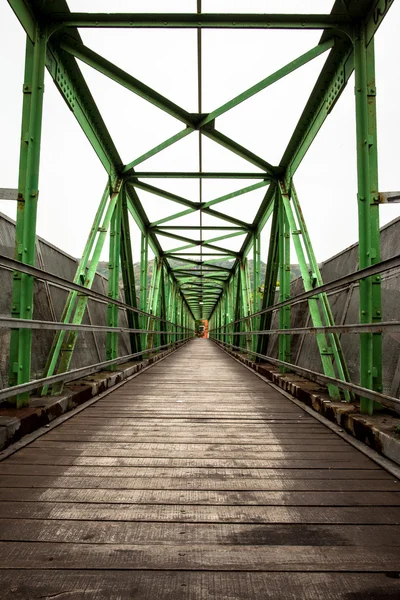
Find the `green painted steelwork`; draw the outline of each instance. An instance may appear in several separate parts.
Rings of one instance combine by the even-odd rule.
[[[124,187],[122,193],[121,236],[120,249],[121,265],[121,269],[124,292],[125,299],[125,303],[134,308],[138,308],[133,261],[131,234],[130,230],[128,206],[126,192]],[[139,329],[141,324],[137,313],[133,312],[127,311],[127,318],[129,327],[133,329]],[[141,338],[131,333],[130,338],[131,353],[135,353],[141,351]]]
[[[19,167],[18,196],[15,245],[15,259],[29,265],[35,265],[36,231],[36,223],[38,196],[39,171],[44,84],[46,41],[46,31],[36,27],[34,32],[31,32],[33,39],[26,38],[25,71],[24,78],[20,157]],[[11,334],[9,380],[10,385],[16,385],[30,381],[32,334],[30,329],[12,329]],[[34,298],[33,277],[14,271],[11,313],[14,318],[32,319]],[[25,393],[18,396],[15,401],[17,407],[26,406],[29,402],[29,395]]]
[[[359,269],[361,269],[380,262],[379,202],[377,147],[374,41],[372,40],[367,46],[364,27],[360,27],[355,33],[354,49],[355,57],[355,82],[356,116],[359,231]],[[378,333],[366,333],[360,335],[360,386],[382,392],[382,336]],[[377,276],[361,280],[359,284],[359,312],[360,323],[373,323],[382,321],[381,284],[381,276]],[[373,401],[361,398],[361,411],[372,415],[373,409]]]
[[[108,296],[113,299],[118,299],[119,295],[120,259],[121,241],[122,205],[124,192],[121,190],[118,196],[111,220],[110,227],[109,259],[108,272]],[[117,358],[118,354],[118,333],[108,332],[106,343],[106,360],[111,360]],[[107,324],[111,327],[118,327],[119,315],[118,307],[113,304],[109,304],[107,310]],[[108,368],[114,370],[114,365]]]
[[[279,301],[282,302],[290,298],[290,228],[287,207],[284,202],[284,194],[279,196],[278,215],[278,244],[279,266]],[[286,362],[290,362],[290,346],[291,339],[289,334],[279,335],[279,359]],[[291,307],[288,305],[281,308],[279,312],[279,326],[281,330],[290,329],[290,325]],[[288,370],[284,367],[280,367],[281,373]],[[292,228],[292,235],[294,233]]]
[[[290,298],[290,241],[295,247],[305,291],[323,284],[292,178],[355,70],[359,232],[359,268],[364,268],[380,262],[379,216],[374,49],[374,35],[394,0],[352,0],[335,2],[330,14],[203,14],[199,2],[196,14],[71,13],[65,0],[43,3],[32,0],[7,0],[27,33],[27,40],[19,182],[19,195],[16,237],[16,258],[24,264],[34,265],[44,65],[105,169],[108,181],[73,282],[90,289],[105,241],[110,229],[109,298],[119,298],[121,271],[126,304],[136,309],[137,303],[129,217],[133,217],[141,235],[139,309],[154,316],[127,312],[129,329],[148,329],[150,333],[130,334],[132,353],[143,351],[148,356],[154,347],[179,340],[183,326],[193,329],[195,317],[208,318],[222,341],[222,329],[231,345],[240,346],[251,357],[266,355],[268,336],[250,336],[252,331],[271,329],[272,312],[251,315],[274,305],[278,278],[280,301]],[[168,28],[197,28],[198,72],[198,113],[191,113],[84,45],[76,27]],[[319,44],[207,114],[202,112],[202,32],[203,28],[261,29],[267,36],[269,29],[322,30]],[[279,164],[272,164],[216,129],[216,119],[325,52],[325,63]],[[80,60],[179,121],[176,133],[124,166],[76,60]],[[137,166],[193,133],[199,137],[199,171],[135,171]],[[382,391],[382,334],[370,331],[360,335],[360,383],[365,388]],[[202,137],[206,137],[255,166],[260,172],[203,172]],[[330,330],[315,335],[324,373],[345,382],[350,380],[338,335]],[[11,330],[10,385],[30,381],[31,330],[25,328]],[[377,323],[382,321],[381,279],[377,275],[360,281],[360,324]],[[59,331],[55,336],[44,375],[68,371],[78,332]],[[33,308],[33,276],[14,272],[12,317],[31,320]],[[225,202],[244,195],[266,187],[254,219],[250,224],[230,214]],[[199,203],[154,186],[146,180],[153,179],[199,179]],[[185,208],[150,223],[139,196],[142,191]],[[308,299],[308,307],[314,327],[332,327],[335,323],[326,293]],[[207,179],[226,180],[252,180],[249,185],[203,202],[203,180]],[[73,290],[69,295],[60,321],[65,323],[81,324],[88,300]],[[272,222],[264,285],[261,293],[261,234],[270,217]],[[290,334],[279,333],[279,358],[285,365],[290,362]],[[118,332],[107,332],[106,358],[118,358]],[[279,307],[279,331],[290,329],[290,305]],[[111,302],[108,306],[108,324],[117,328],[119,308]],[[184,245],[166,251],[160,241],[164,238],[176,239]],[[374,407],[372,399],[361,399],[361,412],[371,413]],[[190,226],[173,225],[175,220],[192,214],[193,221]],[[237,250],[227,249],[227,240],[244,236]],[[165,334],[159,317],[171,321],[172,333]],[[331,396],[339,399],[339,387],[328,385]],[[149,287],[150,251],[154,252],[152,279]],[[28,403],[28,394],[17,397],[17,406]],[[215,226],[203,225],[206,216],[218,220]],[[59,394],[63,383],[57,382],[52,391]],[[249,263],[253,263],[253,284],[249,278]],[[214,238],[204,233],[215,230]],[[184,230],[196,232],[190,238]],[[347,388],[344,399],[351,399]],[[219,203],[223,210],[212,208]]]

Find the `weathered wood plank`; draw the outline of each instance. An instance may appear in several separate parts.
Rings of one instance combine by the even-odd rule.
[[[266,546],[262,545],[241,547],[236,545],[164,545],[160,547],[153,545],[82,544],[46,543],[25,542],[23,545],[16,542],[0,542],[0,561],[4,568],[15,569],[43,568],[45,564],[47,569],[88,569],[127,570],[146,569],[187,570],[254,571],[273,572],[277,571],[304,572],[338,571],[349,572],[383,572],[400,570],[400,553],[394,553],[392,548],[348,546]]]
[[[400,592],[400,580],[381,573],[274,573],[248,572],[209,572],[169,571],[105,571],[47,570],[44,565],[42,570],[22,570],[0,571],[0,584],[5,596],[5,600],[52,599],[68,600],[68,595],[75,600],[146,600],[237,600],[280,600],[284,598],[292,600],[304,599],[311,600],[358,600],[362,599],[381,600],[397,600]]]
[[[180,478],[162,478],[98,477],[89,477],[85,476],[77,477],[59,475],[55,477],[20,475],[1,475],[0,480],[0,488],[58,488],[73,489],[77,488],[92,489],[115,489],[117,494],[120,490],[131,489],[200,490],[243,491],[297,491],[312,489],[338,491],[345,489],[358,490],[360,483],[365,491],[379,489],[383,486],[385,491],[393,479],[382,477],[379,470],[371,471],[335,471],[334,476],[330,470],[322,471],[304,471],[300,472],[296,470],[290,475],[275,476],[273,470],[270,478],[250,479],[242,477],[230,478],[217,477],[200,479]]]
[[[117,496],[114,490],[94,489],[48,489],[44,491],[38,489],[0,488],[0,501],[20,501],[22,495],[25,501],[76,503],[81,502],[85,503],[140,504],[225,505],[232,506],[236,505],[279,506],[333,506],[361,506],[400,506],[400,493],[396,491],[335,491],[334,496],[331,491],[318,491],[314,490],[300,491],[238,491],[188,490],[169,491],[164,489],[146,490],[118,490]]]
[[[400,526],[386,525],[318,525],[292,524],[227,524],[181,523],[119,522],[47,520],[22,519],[18,520],[0,519],[0,541],[17,541],[112,544],[188,544],[216,544],[229,545],[236,544],[242,546],[252,545],[317,546],[382,546],[383,540],[386,547],[400,547]]]
[[[252,458],[244,459],[234,458],[230,459],[200,458],[183,458],[179,457],[171,458],[162,457],[154,458],[116,457],[60,456],[54,457],[41,454],[17,455],[11,458],[7,464],[55,466],[111,466],[122,467],[131,466],[177,467],[181,468],[194,467],[199,468],[253,469],[266,468],[268,459],[286,460],[294,457],[298,460],[308,459],[310,452],[277,452],[264,453],[264,457],[259,459]],[[330,452],[318,451],[319,459],[334,460],[349,460],[348,452]]]
[[[167,522],[242,523],[293,523],[316,524],[400,524],[400,508],[396,507],[352,506],[348,507],[307,507],[259,506],[229,506],[185,505],[107,504],[95,505],[91,503],[78,503],[22,502],[0,502],[0,518],[25,519],[53,519],[76,520]]]
[[[400,482],[377,465],[206,340],[197,340],[0,463],[0,584],[5,600],[68,597],[76,599],[229,600],[299,599],[323,600],[397,600],[400,594],[400,512]]]
[[[51,465],[28,465],[8,462],[0,463],[0,474],[33,475],[56,476],[60,475],[69,476],[86,476],[90,477],[97,476],[130,477],[152,477],[167,478],[171,477],[188,478],[210,478],[216,476],[229,478],[238,476],[238,469],[203,467],[205,468],[191,467],[155,467],[81,466],[71,466],[63,467]],[[270,469],[332,469],[374,469],[378,470],[378,466],[361,456],[356,462],[350,458],[339,460],[332,459],[326,460],[316,458],[312,460],[308,459],[290,459],[286,458],[264,461],[264,467],[251,469],[241,468],[240,476],[250,478],[267,478],[271,475]]]

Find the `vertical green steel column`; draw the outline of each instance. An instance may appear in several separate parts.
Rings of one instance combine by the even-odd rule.
[[[229,328],[230,318],[229,295],[229,289],[227,284],[225,284],[224,301],[224,313],[225,317],[224,318],[224,334],[223,341],[228,344],[230,341]]]
[[[167,276],[165,294],[166,292],[166,318],[169,322],[170,320],[170,314],[171,292],[171,281],[169,273]],[[171,342],[171,333],[166,336],[167,343],[170,344]],[[166,330],[171,331],[171,326],[169,323],[165,325],[166,329]]]
[[[235,296],[234,317],[235,322],[239,320],[242,316],[241,305],[241,270],[239,265],[234,276],[234,292]],[[241,335],[234,335],[233,340],[233,346],[241,346]],[[234,334],[241,331],[241,323],[234,323]]]
[[[243,316],[247,317],[244,322],[243,330],[247,334],[243,336],[240,336],[244,338],[243,342],[243,346],[249,353],[252,348],[252,336],[250,335],[251,329],[251,320],[250,316],[251,312],[251,305],[250,282],[248,268],[248,261],[246,257],[240,261],[241,275],[241,299],[243,311]]]
[[[158,258],[154,256],[153,264],[153,268],[149,291],[147,298],[147,306],[146,310],[149,314],[153,314],[153,301],[156,284],[156,281],[158,269]],[[154,319],[150,317],[146,317],[146,325],[145,329],[149,331],[153,332],[154,328]],[[146,333],[146,343],[144,348],[148,349],[152,347],[153,343],[153,333]]]
[[[15,241],[15,259],[25,264],[35,265],[36,221],[37,213],[39,170],[43,103],[46,47],[46,31],[36,30],[34,43],[27,37],[26,42],[25,69],[23,91],[23,99],[18,189],[18,198]],[[10,352],[9,385],[16,385],[31,381],[31,356],[32,332],[28,329],[11,329]],[[11,315],[15,318],[33,319],[33,277],[15,271],[13,275],[12,304]],[[14,402],[18,408],[29,404],[29,393],[24,393],[17,396]]]
[[[260,283],[261,257],[260,238],[260,234],[254,234],[253,247],[253,313],[260,311],[260,295],[259,291]],[[252,322],[252,330],[257,331],[259,327],[260,317],[253,317]],[[258,336],[254,335],[252,337],[252,347],[254,351],[257,351],[258,340]]]
[[[279,209],[280,195],[279,190],[277,187],[275,196],[268,253],[264,285],[262,304],[262,310],[266,309],[274,304],[277,284],[279,265]],[[273,311],[261,315],[259,326],[260,330],[263,331],[271,329]],[[261,335],[258,339],[257,352],[266,355],[270,336],[266,335]],[[257,359],[260,361],[263,359]]]
[[[364,27],[360,26],[356,32],[354,44],[355,64],[355,96],[356,118],[359,234],[359,270],[380,262],[380,247],[377,144],[374,39],[367,46]],[[378,333],[362,333],[360,337],[360,386],[382,392],[382,336]],[[376,276],[359,280],[359,309],[360,323],[379,323],[382,319],[381,290],[381,276]],[[362,398],[360,406],[362,413],[372,414],[374,406],[373,400]]]
[[[281,197],[279,203],[278,212],[279,234],[278,238],[279,254],[279,279],[280,303],[290,298],[290,242],[289,225],[283,202]],[[290,362],[290,334],[279,334],[279,359],[286,362]],[[279,312],[280,329],[290,329],[290,305],[281,308]],[[281,372],[285,372],[288,370],[284,367],[280,367]]]
[[[140,310],[146,312],[148,309],[147,303],[148,281],[148,235],[141,233],[141,246],[140,269]],[[141,329],[147,329],[147,318],[142,315],[140,319],[140,323]],[[141,345],[142,349],[146,349],[147,334],[141,334]]]
[[[181,301],[180,321],[180,325],[183,326],[184,326],[184,307],[183,298]],[[184,331],[181,327],[180,331],[181,335],[180,335],[179,339],[181,342],[184,338],[184,334],[183,336]]]
[[[170,328],[172,332],[170,339],[171,343],[173,343],[176,341],[176,337],[175,316],[175,306],[177,293],[176,286],[172,281],[171,283],[171,293],[169,307],[169,320],[175,325],[170,325]]]
[[[149,305],[150,309],[148,312],[155,316],[159,316],[158,311],[160,292],[161,278],[163,270],[163,259],[159,257],[154,259],[153,275],[149,297]],[[153,348],[156,344],[154,343],[155,339],[155,331],[159,330],[158,320],[153,318],[149,318],[149,324],[148,329],[154,333],[148,334],[147,341],[147,349]]]
[[[133,261],[131,237],[129,219],[129,213],[125,186],[121,191],[122,195],[121,233],[120,251],[121,261],[121,270],[124,289],[125,303],[136,309],[138,304],[137,300],[135,276]],[[140,329],[139,317],[137,312],[127,310],[127,320],[130,329]],[[141,351],[141,338],[139,334],[135,333],[130,333],[130,345],[132,353],[136,353]]]
[[[165,279],[166,273],[164,267],[162,270],[160,284],[160,298],[161,302],[160,305],[161,309],[160,311],[160,315],[162,319],[167,320],[166,303],[166,292]],[[165,345],[167,342],[167,337],[165,333],[160,333],[160,345]],[[160,328],[161,332],[162,332],[167,330],[167,324],[164,322],[160,322]]]
[[[175,297],[174,314],[174,318],[173,320],[175,324],[175,343],[180,340],[178,335],[179,331],[178,324],[178,309],[180,298],[177,290],[177,292]]]
[[[123,190],[121,190],[111,219],[110,228],[109,251],[108,278],[108,296],[112,299],[117,300],[119,295],[120,254],[121,246],[121,231],[122,209]],[[106,360],[111,360],[118,357],[118,332],[107,332],[106,339]],[[117,306],[113,304],[109,304],[107,308],[107,323],[109,327],[117,327],[119,319],[119,310]],[[115,365],[111,365],[110,370],[115,370]]]

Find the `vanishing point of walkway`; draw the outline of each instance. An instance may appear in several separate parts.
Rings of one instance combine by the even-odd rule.
[[[166,600],[303,599],[398,599],[400,595],[400,482],[236,361],[208,340],[196,340],[0,463],[0,598],[8,600],[101,600]]]

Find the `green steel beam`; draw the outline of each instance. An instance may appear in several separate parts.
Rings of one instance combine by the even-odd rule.
[[[124,71],[100,55],[90,49],[72,37],[68,38],[64,36],[59,44],[62,49],[114,81],[157,107],[187,125],[191,125],[194,121],[192,115],[148,86]]]
[[[133,264],[132,244],[129,220],[129,214],[126,190],[124,187],[122,193],[121,222],[121,240],[120,244],[121,264],[121,270],[124,289],[125,303],[135,308],[138,308],[136,293],[135,277]],[[127,311],[127,319],[129,328],[134,329],[140,329],[140,324],[139,315],[131,311]],[[131,352],[134,353],[141,351],[140,335],[131,332],[130,339]]]
[[[271,176],[279,174],[279,169],[278,169],[243,146],[233,140],[213,127],[207,125],[200,130],[201,134],[222,146],[265,172],[266,174]]]
[[[107,183],[86,242],[84,250],[74,277],[73,282],[81,285],[85,285],[85,278],[91,256],[97,240],[101,227],[103,218],[107,208],[110,191],[109,183]],[[65,331],[60,331],[54,337],[45,367],[44,372],[44,376],[50,373],[54,373],[61,348],[65,335]],[[68,295],[61,317],[61,322],[69,323],[76,303],[77,293],[71,290]],[[44,386],[42,390],[42,396],[48,392],[48,386]]]
[[[53,80],[67,105],[72,112],[105,169],[108,174],[114,178],[122,167],[122,161],[120,157],[84,78],[74,58],[59,48],[56,43],[49,41],[47,51],[47,68]]]
[[[136,159],[129,163],[124,167],[122,172],[126,173],[132,170],[132,169],[146,160],[166,149],[175,143],[181,140],[194,131],[194,129],[188,126],[183,130],[159,144]]]
[[[294,175],[296,171],[312,143],[343,91],[353,71],[354,62],[352,45],[349,39],[336,41],[335,47],[329,55],[291,138],[280,163],[287,173],[287,181]]]
[[[366,46],[372,41],[375,34],[382,22],[384,18],[387,14],[390,8],[394,4],[394,0],[376,0],[372,4],[368,17],[365,20],[365,40]]]
[[[251,87],[220,107],[208,114],[199,124],[200,128],[238,105],[244,101],[250,98],[299,68],[323,53],[332,48],[334,44],[334,40],[332,39],[320,44],[305,53]]]
[[[202,208],[204,209],[219,203],[224,202],[252,191],[254,191],[269,184],[269,181],[262,181],[260,182],[235,191],[202,204]]]
[[[136,182],[129,181],[129,185],[135,188],[138,188],[142,190],[169,200],[173,202],[187,206],[193,209],[197,209],[200,207],[200,203],[197,203],[181,197],[177,195],[167,191],[143,182],[139,181],[134,181]]]
[[[282,302],[290,298],[290,233],[288,217],[283,200],[283,196],[280,196],[278,206],[278,246],[279,268],[279,301]],[[282,333],[279,337],[279,359],[286,362],[290,362],[291,348],[291,335]],[[283,306],[279,311],[279,326],[281,330],[290,329],[291,323],[291,305]],[[280,371],[284,373],[288,371],[285,367],[280,367]],[[295,235],[293,228],[291,233]]]
[[[72,38],[68,41],[64,37],[60,43],[61,48],[113,80],[189,126],[193,129],[198,128],[194,116],[170,101],[138,80],[104,58],[98,54]],[[276,169],[271,164],[256,156],[256,155],[212,127],[207,126],[201,130],[202,134],[228,149],[248,161],[252,164],[264,170],[268,173],[275,173]]]
[[[305,291],[309,291],[315,287],[314,282],[314,276],[317,266],[313,264],[311,273],[310,273],[305,251],[304,246],[304,223],[297,223],[293,206],[293,202],[285,186],[284,182],[281,182],[280,187],[282,203],[284,208],[298,261]],[[317,334],[316,339],[325,376],[336,377],[333,361],[335,351],[332,347],[332,338],[323,334]],[[321,299],[319,296],[309,299],[308,304],[311,317],[314,327],[319,327],[324,326],[321,314],[322,303]],[[340,399],[340,391],[335,385],[329,385],[328,388],[331,397],[335,399]],[[280,221],[280,237],[282,230]]]
[[[147,310],[148,288],[148,237],[146,233],[141,233],[141,245],[140,268],[140,287],[139,306],[141,311],[146,312]],[[140,324],[142,329],[146,329],[147,323],[146,317],[142,315],[140,318]],[[141,345],[142,349],[145,348],[146,342],[146,334],[141,334]]]
[[[188,245],[192,247],[198,246],[201,244],[200,240],[194,240],[194,239],[183,236],[163,230],[152,229],[153,232],[161,236],[180,241],[187,242]],[[173,250],[172,250],[168,252],[173,252]]]
[[[118,299],[119,295],[120,260],[121,248],[121,233],[122,211],[122,200],[124,193],[123,187],[118,196],[111,220],[110,227],[109,252],[108,275],[108,296],[114,300]],[[117,358],[118,354],[118,340],[119,336],[117,332],[107,332],[106,337],[106,360],[111,360]],[[109,304],[107,308],[107,325],[110,327],[118,327],[119,317],[119,308],[114,304]],[[115,370],[116,364],[109,367],[111,371]]]
[[[137,172],[127,173],[127,177],[132,180],[153,178],[194,179],[257,179],[269,181],[270,177],[266,173],[258,172],[191,172],[183,171],[179,172],[165,171],[145,171],[141,172]]]
[[[271,228],[268,255],[266,264],[266,268],[264,286],[261,309],[264,310],[268,307],[272,306],[275,302],[275,298],[277,285],[279,265],[279,208],[280,196],[278,188],[276,191],[274,205]],[[266,330],[271,329],[273,315],[272,311],[261,315],[259,323],[260,330]],[[258,337],[257,342],[257,353],[267,355],[267,350],[270,336],[263,335]]]
[[[47,66],[62,95],[81,126],[114,184],[123,170],[131,183],[142,177],[157,177],[262,179],[253,186],[248,186],[247,191],[270,184],[252,225],[211,209],[212,205],[245,193],[246,188],[206,203],[197,203],[175,196],[175,201],[188,206],[186,210],[151,224],[132,184],[127,195],[127,206],[156,257],[167,256],[172,260],[184,260],[177,252],[197,245],[194,239],[179,237],[190,244],[164,254],[153,225],[169,222],[184,215],[201,211],[248,231],[239,253],[231,253],[238,258],[227,271],[228,277],[225,294],[217,294],[220,300],[215,317],[220,325],[226,322],[222,304],[229,305],[229,290],[236,292],[243,307],[249,299],[248,276],[244,260],[253,246],[255,268],[257,273],[257,238],[272,212],[277,185],[273,179],[278,176],[283,187],[283,204],[291,229],[296,220],[301,223],[302,215],[294,190],[290,190],[292,176],[345,86],[353,70],[356,57],[359,84],[356,94],[358,155],[360,235],[360,266],[362,255],[371,265],[379,254],[379,225],[374,195],[377,190],[375,111],[373,64],[373,36],[393,2],[389,0],[347,0],[344,18],[342,0],[336,0],[331,15],[324,15],[325,22],[330,19],[331,26],[327,25],[318,46],[208,115],[189,113],[84,46],[71,20],[69,24],[71,37],[58,30],[63,19],[72,17],[64,0],[55,0],[54,4],[40,4],[34,0],[8,0],[32,40],[39,22],[43,25],[53,21],[55,11],[58,24],[54,26],[47,50]],[[214,119],[309,60],[331,47],[334,36],[335,42],[279,166],[275,167],[214,129]],[[125,167],[122,163],[76,62],[70,52],[92,66],[185,123],[186,129],[163,142]],[[133,167],[191,133],[195,129],[262,169],[265,173],[202,173],[200,168],[198,173],[134,173]],[[232,15],[193,15],[189,27],[250,26],[277,28],[308,27],[317,28],[319,15],[240,15],[240,23],[231,23]],[[371,333],[364,356],[368,357],[361,370],[373,378],[375,387],[380,385],[380,336],[374,337]],[[127,27],[146,26],[146,17],[150,18],[151,26],[168,27],[183,15],[168,15],[166,23],[154,24],[154,15],[129,15],[122,16]],[[369,294],[364,294],[368,313],[372,304],[372,319],[381,320],[380,279],[373,283]],[[165,277],[171,277],[171,289],[179,284],[167,261],[160,261],[163,291],[154,310],[163,309],[161,304],[174,295],[165,289]],[[297,243],[296,250],[302,249],[311,263],[315,262],[306,228],[300,226],[301,244]],[[174,315],[182,321],[184,317],[183,294],[177,288]],[[209,243],[228,236],[201,241],[202,246],[221,252],[220,256],[228,255],[227,250]],[[331,319],[329,303],[320,297],[320,308],[324,321]],[[102,15],[100,26],[120,26],[113,19],[122,15]],[[340,345],[331,344],[335,361],[340,363]],[[82,15],[88,27],[94,15]],[[186,261],[202,268],[206,262]],[[353,51],[353,31],[359,32]],[[263,25],[259,22],[266,18],[273,20]],[[319,276],[317,263],[314,276]],[[361,81],[366,76],[367,86]]]
[[[347,28],[351,23],[350,17],[346,14],[337,15],[321,14],[272,14],[216,13],[179,13],[175,14],[167,13],[92,13],[67,12],[51,14],[51,21],[55,26],[67,27],[122,28],[194,28],[198,29],[207,28],[223,29],[227,28],[240,29],[244,28],[257,29],[296,29],[305,30],[338,29]]]
[[[358,193],[359,247],[359,270],[380,262],[379,196],[378,185],[377,135],[376,116],[376,99],[374,42],[367,43],[364,27],[360,27],[355,37],[355,81]],[[382,335],[378,333],[365,333],[360,335],[360,386],[382,392]],[[380,275],[360,280],[359,285],[359,311],[360,323],[379,323],[382,319],[381,279]],[[373,400],[361,398],[361,413],[372,414],[374,406]]]
[[[239,231],[246,232],[248,228],[233,226],[209,226],[199,225],[177,226],[164,226],[160,227],[153,224],[151,224],[149,229],[166,230],[197,230],[201,229],[203,231],[216,230]]]
[[[251,225],[239,219],[230,216],[224,213],[215,210],[210,208],[203,208],[203,212],[207,214],[236,225],[245,229],[249,230],[253,227]],[[219,229],[218,224],[214,228]]]
[[[22,263],[34,266],[35,262],[37,208],[39,189],[39,172],[44,86],[46,44],[46,32],[36,28],[33,42],[27,35],[26,40],[25,67],[23,90],[21,141],[19,163],[18,196],[14,258]],[[9,385],[16,385],[28,382],[31,378],[32,331],[28,329],[11,329],[9,369]],[[13,272],[11,316],[15,318],[32,319],[34,296],[34,277],[17,272]],[[13,401],[18,408],[29,404],[29,393],[26,392],[15,397]]]
[[[260,292],[261,280],[261,244],[260,235],[255,233],[253,243],[253,285],[252,304],[253,312],[258,312],[260,309],[260,304],[261,296]],[[252,330],[259,330],[259,317],[254,317],[252,320]],[[252,336],[252,342],[253,350],[257,351],[257,340],[255,336]]]
[[[192,214],[198,210],[200,209],[198,208],[194,209],[188,209],[184,211],[179,212],[151,223],[149,227],[152,228],[157,226],[163,223],[167,223],[171,221],[187,215]]]
[[[31,9],[30,2],[26,2],[23,0],[8,0],[8,2],[22,26],[31,42],[35,43],[36,36],[37,22]]]

